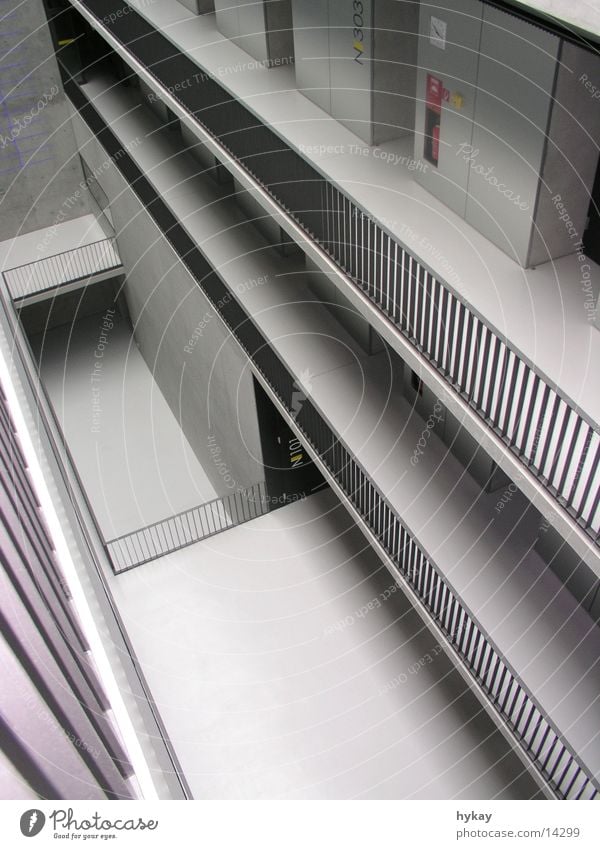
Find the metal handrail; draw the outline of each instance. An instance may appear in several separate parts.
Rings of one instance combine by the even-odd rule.
[[[84,279],[95,274],[118,268],[122,265],[115,236],[109,236],[102,239],[48,256],[1,270],[9,291],[13,300],[18,300]]]
[[[247,488],[219,497],[110,540],[104,544],[115,574],[119,574],[167,555],[266,514],[271,510],[264,480]]]

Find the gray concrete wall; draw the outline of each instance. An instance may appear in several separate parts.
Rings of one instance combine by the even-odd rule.
[[[19,318],[28,337],[45,334],[49,331],[61,325],[71,325],[75,322],[88,316],[101,314],[108,308],[114,308],[116,303],[120,313],[127,318],[126,305],[124,314],[122,307],[122,299],[116,297],[121,288],[122,276],[101,281],[74,291],[63,293],[23,307],[19,311]]]
[[[374,4],[373,16],[374,35],[373,88],[373,139],[375,144],[381,144],[387,140],[413,134],[415,123],[416,84],[417,76],[417,54],[419,23],[419,3],[412,1],[399,3],[394,0],[379,0]]]
[[[427,429],[433,430],[478,484],[488,492],[507,486],[511,481],[454,416],[438,400],[435,394],[423,383],[418,391],[412,384],[413,372],[406,365],[404,372],[403,393],[418,414],[432,426]]]
[[[140,91],[148,106],[164,125],[168,120],[168,111],[166,106],[163,101],[159,99],[148,85],[142,80],[140,80],[139,85]]]
[[[231,338],[190,274],[178,260],[169,244],[112,163],[98,178],[111,202],[120,254],[126,271],[125,293],[137,343],[162,392],[200,462],[219,494],[227,495],[239,487],[246,487],[264,478],[254,391],[246,358]],[[73,116],[73,123],[82,154],[92,169],[99,169],[108,156],[78,116]],[[194,345],[189,344],[198,328],[202,330]]]
[[[598,139],[600,135],[600,110],[585,82],[598,86],[600,82],[600,58],[569,43],[563,42],[559,66],[543,167],[541,177],[528,265],[535,265],[576,251],[576,246],[583,236],[598,162]],[[568,227],[564,218],[557,208],[555,200],[557,195],[567,211],[571,223]],[[577,280],[572,283],[580,288],[581,283]]]
[[[584,609],[588,611],[596,623],[600,624],[600,583],[596,576],[557,532],[546,519],[540,522],[540,530],[535,549],[568,588]]]
[[[280,245],[281,241],[281,228],[274,218],[267,214],[263,208],[248,191],[247,192],[237,179],[233,179],[233,190],[236,194],[236,201],[246,216],[262,234],[271,245],[276,246]]]
[[[73,197],[83,177],[69,116],[69,107],[63,91],[45,15],[41,0],[25,0],[22,4],[8,4],[12,11],[5,9],[0,35],[0,162],[0,240],[75,218],[92,211],[91,201],[87,193],[78,198]]]
[[[232,190],[235,194],[236,202],[247,218],[273,247],[282,255],[286,256],[303,253],[301,246],[285,233],[276,219],[268,215],[252,193],[245,189],[237,179],[232,180]]]
[[[417,414],[423,419],[424,423],[431,422],[429,429],[438,435],[440,439],[444,440],[446,417],[447,412],[445,407],[439,402],[434,392],[422,382],[417,390],[413,384],[413,373],[415,381],[420,378],[405,364],[403,370],[403,393]],[[435,413],[434,417],[430,418]]]
[[[198,138],[186,125],[182,123],[181,128],[182,137],[195,160],[207,170],[212,170],[215,166],[215,158],[213,154],[209,152],[207,148]]]
[[[269,0],[265,6],[268,52],[269,60],[278,64],[291,64],[294,60],[294,48],[292,14],[291,0]]]
[[[217,183],[223,185],[230,184],[233,192],[233,179],[230,173],[224,165],[217,160],[214,154],[210,153],[207,148],[189,128],[184,123],[180,123],[181,136],[194,160],[201,166],[197,173],[204,173]]]
[[[468,472],[483,489],[488,492],[495,491],[510,484],[510,480],[497,466],[462,424],[451,414],[445,409],[444,414],[445,420],[444,424],[443,439],[449,450],[467,470]]]

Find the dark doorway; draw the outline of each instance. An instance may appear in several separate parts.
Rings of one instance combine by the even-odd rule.
[[[327,483],[302,444],[284,420],[267,394],[254,378],[255,392],[267,491],[271,509],[300,499],[326,487]]]

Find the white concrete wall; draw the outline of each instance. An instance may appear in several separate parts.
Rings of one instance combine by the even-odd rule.
[[[81,119],[74,114],[73,123],[82,154],[92,169],[101,169],[98,179],[110,200],[121,257],[127,273],[125,291],[137,343],[156,381],[200,462],[218,493],[224,495],[264,479],[254,392],[246,358],[233,340],[186,268],[178,261],[172,248],[113,164],[103,167],[109,157]],[[201,335],[190,345],[195,329],[201,327]]]
[[[215,0],[216,24],[222,35],[229,39],[259,62],[267,64],[289,64],[293,59],[294,50],[293,45],[291,0],[234,0]]]

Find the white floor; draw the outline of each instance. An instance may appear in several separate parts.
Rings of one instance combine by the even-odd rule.
[[[116,316],[113,329],[103,328],[103,313],[49,331],[42,340],[36,340],[36,348],[42,345],[41,374],[103,535],[108,540],[168,517],[215,498],[216,493],[155,382],[149,369],[133,341],[127,324]],[[100,341],[103,333],[107,341]]]
[[[195,798],[531,798],[536,789],[470,693],[394,584],[329,490],[110,580],[111,589]]]

